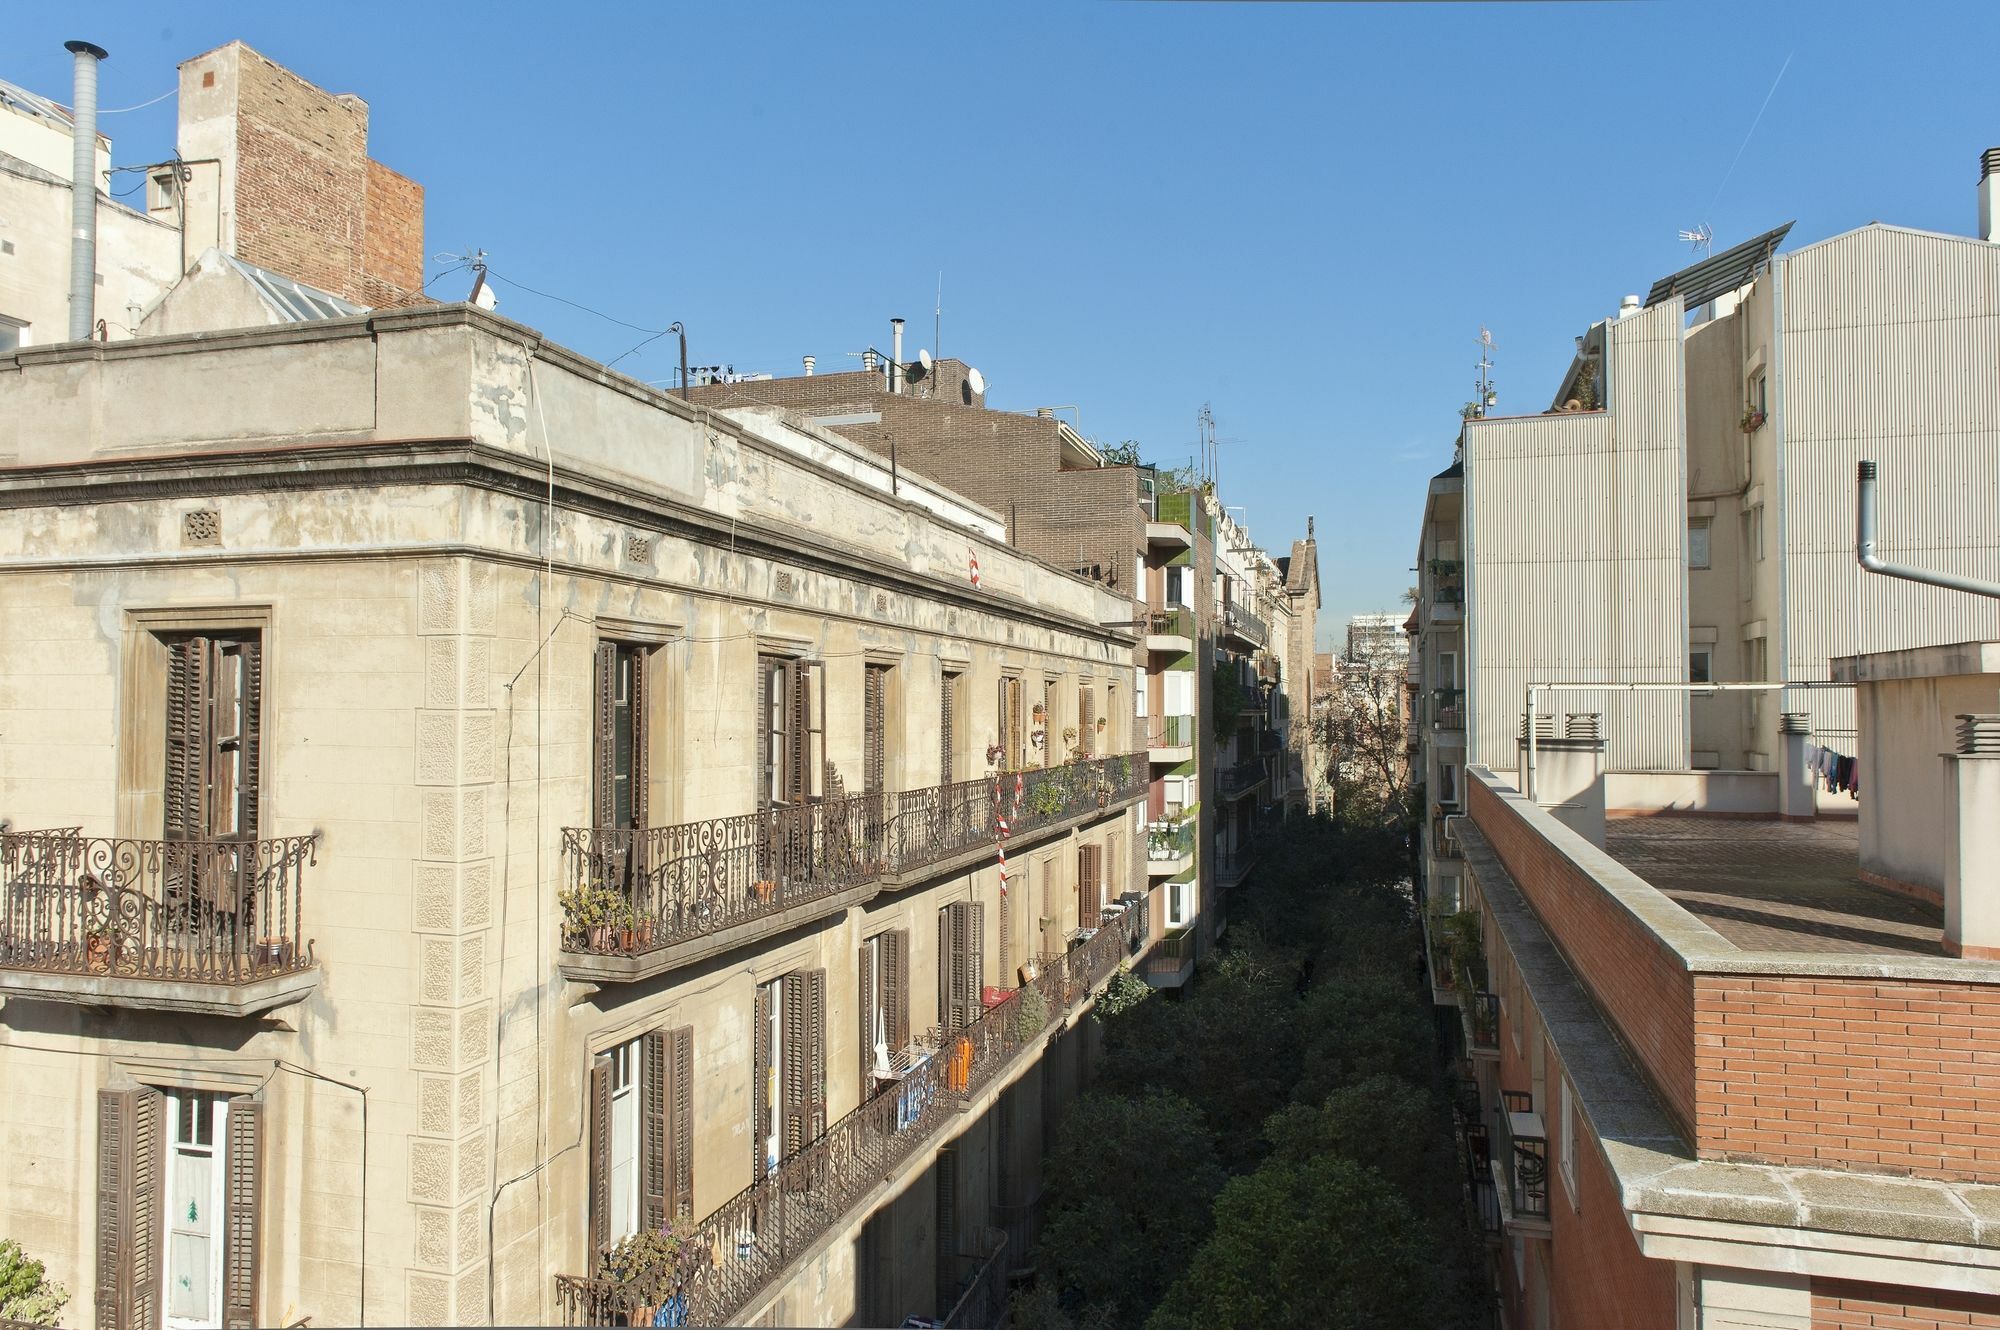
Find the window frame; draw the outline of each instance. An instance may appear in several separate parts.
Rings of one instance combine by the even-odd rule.
[[[182,1111],[188,1100],[205,1101],[212,1135],[206,1146],[210,1162],[208,1239],[211,1245],[207,1273],[211,1316],[202,1320],[171,1315],[175,1216],[171,1213],[162,1214],[160,1269],[161,1273],[160,1323],[169,1330],[217,1330],[224,1321],[224,1260],[227,1241],[228,1114],[229,1094],[181,1087],[162,1087],[165,1098],[166,1147],[160,1185],[163,1202],[173,1201],[179,1162],[188,1148],[201,1149],[201,1144],[180,1139]]]
[[[1689,646],[1688,681],[1692,683],[1715,683],[1713,664],[1713,646]],[[1697,660],[1701,664],[1697,668]]]
[[[1713,519],[1706,517],[1688,518],[1688,567],[1692,570],[1710,570],[1713,565]]]
[[[1558,1073],[1558,1127],[1560,1135],[1558,1149],[1559,1172],[1563,1180],[1565,1191],[1573,1210],[1581,1210],[1575,1179],[1575,1128],[1576,1118],[1574,1094],[1567,1077]]]

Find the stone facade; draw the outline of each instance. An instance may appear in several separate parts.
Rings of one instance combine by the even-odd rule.
[[[301,327],[29,350],[0,358],[0,746],[0,805],[14,834],[50,827],[159,844],[159,646],[189,632],[255,634],[263,666],[259,836],[317,836],[303,879],[289,992],[209,979],[65,972],[0,959],[0,1083],[34,1088],[0,1103],[0,1136],[35,1165],[0,1177],[0,1227],[46,1262],[83,1308],[124,1295],[100,1285],[100,1092],[205,1092],[261,1111],[251,1304],[257,1323],[541,1323],[561,1317],[555,1276],[591,1273],[593,1066],[652,1031],[692,1029],[690,1214],[698,1222],[752,1186],[756,986],[788,974],[825,972],[823,1119],[833,1131],[862,1103],[858,955],[884,929],[907,931],[911,1029],[941,1024],[942,910],[977,901],[985,921],[978,971],[1004,994],[1032,954],[1061,950],[1094,905],[1078,885],[1092,862],[1103,902],[1144,884],[1133,789],[1026,826],[1010,843],[1006,894],[990,840],[917,870],[893,873],[632,957],[587,955],[557,899],[582,871],[564,830],[594,826],[594,660],[605,641],[644,653],[648,826],[705,835],[758,809],[760,659],[821,661],[826,772],[852,792],[864,783],[864,670],[887,669],[885,788],[915,792],[939,785],[941,687],[959,679],[952,775],[986,780],[1001,679],[1039,680],[1061,699],[1116,697],[1098,752],[1142,750],[1130,713],[1135,680],[1128,599],[939,518],[877,485],[768,440],[550,346],[528,330],[467,307],[432,307]],[[1086,1074],[1088,1036],[1058,1020],[1045,1040],[990,1075],[955,1116],[741,1296],[736,1311],[786,1324],[881,1323],[931,1313],[1032,1197],[1045,1121]]]

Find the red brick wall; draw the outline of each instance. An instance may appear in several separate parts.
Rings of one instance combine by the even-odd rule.
[[[1696,986],[1698,1149],[1703,1155],[1961,1180],[2000,1181],[2000,990],[1980,985],[1815,977],[1704,976]]]
[[[1575,1121],[1582,1136],[1575,1151],[1576,1202],[1574,1206],[1559,1166],[1561,1148],[1560,1093],[1552,1071],[1548,1106],[1543,1109],[1549,1140],[1552,1322],[1559,1327],[1588,1327],[1606,1330],[1671,1330],[1675,1326],[1677,1289],[1675,1264],[1643,1257],[1626,1221],[1619,1192],[1610,1177],[1580,1113]]]
[[[1680,956],[1605,894],[1593,878],[1558,852],[1483,783],[1468,779],[1468,810],[1598,1007],[1637,1061],[1683,1133],[1692,1140],[1696,1118],[1696,1064],[1694,1044],[1694,984]]]
[[[374,306],[402,303],[423,287],[424,190],[422,186],[372,159],[366,162],[366,190],[361,281],[372,297],[365,302]]]
[[[1812,1283],[1812,1324],[1816,1330],[1936,1330],[1949,1326],[1959,1330],[2000,1330],[2000,1297],[1815,1278]]]

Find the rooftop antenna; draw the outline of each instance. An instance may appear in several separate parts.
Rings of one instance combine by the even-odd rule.
[[[1493,365],[1490,354],[1496,347],[1489,329],[1481,324],[1478,340],[1481,350],[1480,358],[1476,365],[1478,373],[1475,403],[1478,415],[1484,415],[1486,410],[1497,403],[1497,393],[1489,373]]]
[[[1712,255],[1712,228],[1706,223],[1702,223],[1692,230],[1684,229],[1678,231],[1678,238],[1681,242],[1690,244],[1692,248],[1699,252],[1704,260]]]
[[[942,280],[942,274],[941,269],[938,274],[936,302],[934,313],[934,332],[933,347],[937,356],[941,358],[942,354],[941,345]]]
[[[1205,402],[1198,412],[1199,462],[1201,477],[1206,483],[1216,481],[1219,468],[1219,459],[1216,454],[1215,422],[1210,405]]]

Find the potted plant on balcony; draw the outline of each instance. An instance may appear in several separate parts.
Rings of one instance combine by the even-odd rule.
[[[79,878],[86,947],[86,966],[91,973],[108,973],[111,962],[111,947],[110,924],[113,907],[110,891],[95,874],[86,872]]]
[[[1754,407],[1748,407],[1739,422],[1739,428],[1746,434],[1753,433],[1765,423],[1767,416],[1764,410]]]
[[[1065,793],[1058,779],[1051,777],[1038,782],[1027,796],[1026,803],[1030,812],[1042,817],[1054,817],[1062,813],[1066,800]]]
[[[655,1325],[657,1311],[683,1296],[685,1258],[688,1253],[688,1230],[678,1223],[665,1230],[640,1230],[605,1250],[599,1276],[616,1287],[629,1325],[641,1326]],[[677,1319],[670,1318],[668,1324],[678,1323]]]
[[[1039,989],[1031,986],[1021,990],[1015,1020],[1017,1040],[1027,1041],[1034,1038],[1047,1024],[1049,1015],[1047,999]]]
[[[558,903],[564,913],[563,929],[566,944],[600,952],[612,950],[614,926],[625,907],[623,895],[607,887],[585,882],[558,892]]]
[[[768,904],[775,894],[777,885],[774,879],[759,879],[752,884],[753,892],[760,904]]]

